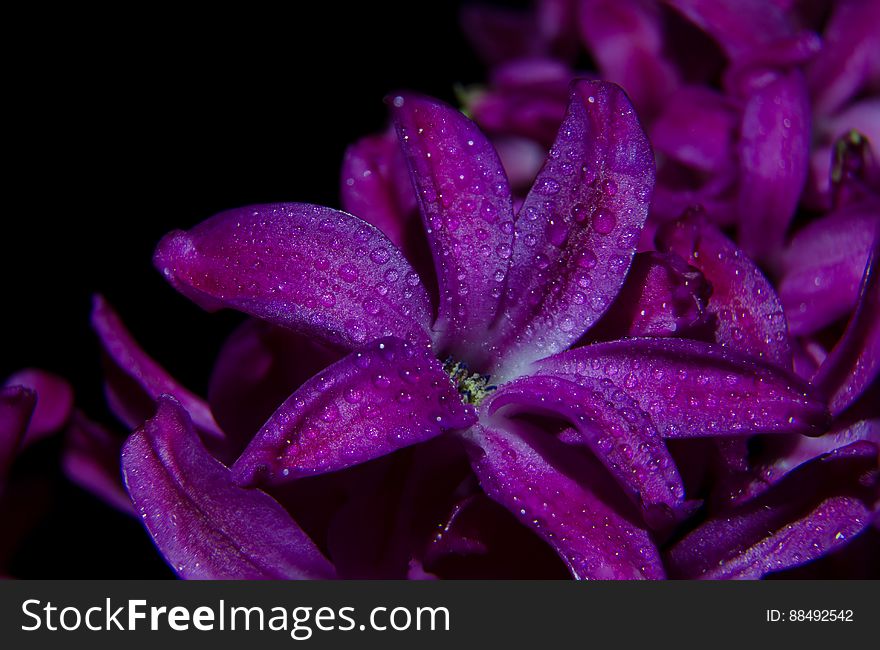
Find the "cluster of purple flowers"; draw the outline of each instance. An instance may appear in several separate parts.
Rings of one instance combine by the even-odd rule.
[[[290,203],[237,208],[165,237],[155,250],[154,265],[173,287],[207,310],[234,308],[249,316],[219,351],[206,400],[183,387],[138,346],[106,301],[97,296],[91,320],[105,354],[107,404],[132,434],[122,437],[80,414],[63,379],[33,369],[9,378],[0,395],[0,484],[17,451],[39,437],[64,429],[64,466],[69,478],[141,520],[167,562],[183,578],[299,578],[572,577],[585,579],[756,578],[821,561],[836,575],[863,576],[876,552],[880,519],[878,371],[880,364],[880,53],[880,1],[758,0],[542,0],[530,13],[471,6],[464,26],[491,68],[488,85],[461,89],[463,110],[407,92],[388,97],[393,129],[350,146],[341,173],[342,209]],[[598,70],[578,71],[585,50]]]

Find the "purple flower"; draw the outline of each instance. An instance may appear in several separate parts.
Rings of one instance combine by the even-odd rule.
[[[374,223],[385,219],[402,250],[372,224],[337,210],[302,204],[256,206],[223,212],[190,230],[167,234],[156,250],[155,265],[175,287],[206,309],[235,308],[269,323],[324,346],[302,354],[304,365],[337,359],[294,390],[254,434],[232,403],[218,428],[198,398],[190,397],[118,331],[108,334],[100,302],[96,314],[106,349],[138,393],[159,401],[158,413],[132,435],[122,451],[123,473],[136,509],[165,558],[184,577],[330,577],[334,570],[317,547],[329,554],[339,575],[350,575],[366,551],[343,533],[372,507],[382,509],[389,466],[412,444],[413,469],[404,483],[409,519],[416,519],[431,486],[448,482],[445,442],[463,443],[483,491],[550,545],[577,578],[660,578],[666,575],[707,575],[706,557],[732,567],[727,575],[754,576],[802,563],[843,544],[870,524],[873,487],[854,488],[835,460],[876,468],[876,446],[862,441],[791,474],[766,493],[773,517],[756,500],[724,507],[705,520],[686,486],[707,462],[686,462],[706,437],[736,441],[739,436],[822,434],[829,418],[824,402],[790,370],[792,350],[777,296],[758,268],[715,228],[697,215],[657,234],[662,252],[633,261],[651,200],[654,171],[652,150],[625,94],[610,82],[578,81],[571,86],[568,109],[545,163],[518,211],[497,153],[476,125],[445,104],[415,95],[398,95],[391,100],[397,134],[415,191],[436,275],[422,278],[406,256],[416,250],[402,225],[407,205],[388,191],[399,172],[384,139],[349,155],[350,179],[349,206]],[[232,338],[215,372],[214,397],[241,398],[235,384],[298,383],[271,367],[274,330],[251,322]],[[430,551],[414,551],[409,534],[398,529],[379,556],[401,552],[414,578],[440,556],[498,545],[497,529],[468,534],[470,513],[487,506],[480,496],[452,488],[457,503]],[[315,513],[291,501],[296,522],[281,505],[285,489],[332,478],[355,495],[322,540],[304,533]],[[229,469],[208,452],[197,433],[223,458],[252,435],[243,452]],[[681,338],[711,325],[717,342]],[[664,553],[676,523],[692,532]],[[603,319],[604,339],[581,345]],[[821,479],[821,494],[802,490]],[[789,505],[786,489],[803,497]]]

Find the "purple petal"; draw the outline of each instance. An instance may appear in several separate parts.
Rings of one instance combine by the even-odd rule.
[[[880,236],[874,242],[865,270],[859,294],[858,304],[841,338],[820,367],[812,382],[830,397],[829,407],[833,415],[838,415],[853,403],[872,383],[880,371],[880,276]]]
[[[808,79],[817,112],[827,114],[835,112],[873,80],[875,84],[880,73],[880,65],[877,61],[877,53],[880,49],[880,36],[876,27],[880,22],[880,4],[872,0],[839,0],[832,4],[832,17],[823,35],[823,48],[821,56],[817,57],[808,70]]]
[[[674,92],[679,81],[675,68],[665,59],[664,26],[661,8],[658,4],[636,0],[596,0],[579,3],[578,22],[581,34],[588,49],[597,61],[602,78],[617,83],[626,90],[642,119],[649,120],[657,113],[666,97]]]
[[[545,49],[545,44],[535,24],[535,17],[527,12],[478,4],[465,7],[462,12],[461,21],[464,33],[482,59],[487,63],[493,65],[509,60],[540,53]]]
[[[702,272],[712,288],[707,310],[717,318],[716,340],[724,346],[765,359],[784,368],[792,368],[792,354],[783,307],[773,287],[754,262],[744,254],[717,228],[703,219],[694,216],[666,225],[658,231],[656,238],[659,250],[672,250]]]
[[[805,184],[807,174],[810,130],[810,107],[803,75],[797,69],[779,77],[751,93],[744,108],[740,143],[739,241],[745,251],[753,255],[766,255],[781,245]]]
[[[648,413],[661,435],[672,438],[768,433],[820,433],[829,418],[823,402],[812,394],[812,389],[791,373],[771,364],[717,345],[682,339],[667,338],[663,339],[635,339],[595,344],[572,350],[534,364],[532,374],[557,376],[578,383],[606,378],[637,402],[642,410]]]
[[[131,501],[123,486],[120,462],[120,454],[123,441],[102,426],[77,412],[73,416],[71,423],[66,433],[64,450],[62,456],[62,463],[65,474],[71,481],[113,507],[127,514],[134,514]]]
[[[341,202],[344,210],[377,227],[402,251],[407,243],[409,229],[416,209],[416,196],[409,187],[408,172],[396,138],[391,132],[362,138],[346,150],[341,171]]]
[[[29,423],[24,444],[28,444],[60,430],[68,420],[73,410],[73,391],[69,383],[61,377],[52,373],[38,369],[23,369],[10,376],[6,382],[7,386],[23,386],[31,389],[37,394],[37,403]]]
[[[220,440],[225,436],[215,421],[206,402],[182,386],[140,347],[125,327],[119,317],[102,296],[95,294],[91,319],[92,326],[100,340],[101,346],[110,361],[106,386],[107,398],[112,410],[124,423],[132,428],[139,425],[154,412],[154,403],[161,394],[170,394],[179,400],[189,412],[199,430]]]
[[[509,185],[496,151],[476,125],[450,106],[425,97],[413,95],[398,95],[392,100],[394,118],[399,140],[408,162],[437,271],[440,297],[438,315],[434,326],[440,348],[471,359],[480,354],[488,326],[494,321],[508,271],[514,237],[513,208]]]
[[[755,57],[755,51],[779,41],[791,38],[794,34],[792,26],[782,9],[763,0],[665,0],[672,6],[716,40],[721,46],[730,59],[735,61],[742,57]]]
[[[345,357],[305,384],[288,398],[263,427],[233,467],[234,479],[240,484],[252,484],[262,481],[277,483],[296,478],[345,468],[431,438],[445,430],[469,426],[474,420],[473,408],[464,404],[450,378],[428,348],[413,346],[389,337]]]
[[[246,445],[275,410],[304,382],[340,358],[339,354],[301,335],[256,319],[249,319],[233,332],[220,350],[213,369],[208,391],[208,397],[212,412],[229,439],[223,450],[231,454],[230,461],[239,455]]]
[[[568,66],[554,59],[535,58],[512,61],[493,70],[491,84],[487,89],[480,88],[466,92],[464,99],[465,106],[482,129],[497,135],[514,135],[534,140],[544,147],[550,146],[565,115],[571,79],[575,74]],[[542,151],[541,164],[545,157]]]
[[[650,419],[633,400],[621,391],[598,380],[584,380],[579,383],[547,376],[532,376],[518,379],[501,387],[487,406],[489,416],[506,406],[515,405],[529,412],[547,413],[565,418],[576,428],[581,443],[587,445],[629,496],[642,510],[648,523],[653,526],[669,521],[671,513],[684,511],[684,488],[672,458]]]
[[[262,491],[243,489],[233,484],[230,471],[212,457],[202,445],[186,412],[175,399],[162,396],[156,416],[133,433],[122,450],[122,466],[126,485],[135,507],[161,553],[181,577],[193,579],[315,579],[334,577],[334,570],[310,540],[277,502]]]
[[[662,579],[664,575],[657,551],[647,532],[621,514],[603,478],[602,469],[586,455],[564,454],[553,448],[551,436],[526,430],[521,422],[516,433],[512,430],[514,422],[505,422],[502,427],[475,426],[465,435],[476,447],[474,469],[486,493],[515,514],[555,549],[576,579]]]
[[[782,259],[783,276],[779,286],[779,293],[793,334],[798,335],[813,333],[850,313],[856,303],[860,285],[870,250],[875,238],[880,232],[880,204],[874,203],[852,206],[812,222],[796,234]]]
[[[7,471],[14,459],[17,451],[23,439],[36,404],[37,397],[32,389],[22,386],[7,386],[0,389],[0,492],[4,486]]]
[[[612,340],[624,337],[661,336],[685,336],[702,339],[702,333],[711,331],[713,320],[706,308],[712,288],[700,271],[689,265],[675,253],[651,252],[636,253],[632,266],[623,287],[610,308],[590,332],[589,337],[595,340]]]
[[[718,519],[709,520],[676,544],[669,553],[671,570],[680,577],[713,579],[726,578],[754,579],[771,572],[803,564],[817,558],[846,543],[870,523],[872,514],[863,502],[866,498],[870,501],[869,490],[859,484],[859,477],[877,467],[877,448],[869,443],[859,442],[820,458],[800,468],[771,490]]]
[[[544,166],[517,217],[514,252],[499,332],[507,337],[501,352],[501,363],[523,363],[561,351],[578,339],[605,311],[622,286],[637,246],[639,234],[646,218],[654,177],[653,156],[647,138],[624,92],[612,83],[577,81],[572,84],[568,113]]]
[[[734,102],[722,94],[703,87],[688,86],[677,91],[665,104],[664,110],[650,127],[651,141],[654,149],[681,164],[705,173],[720,173],[734,165],[735,142],[739,116]],[[662,169],[658,171],[658,184],[663,180]]]
[[[511,512],[478,491],[465,497],[454,505],[444,521],[435,527],[435,534],[427,548],[422,562],[423,569],[442,579],[565,579],[570,575],[557,554],[533,531],[523,526]],[[417,572],[410,570],[410,580]]]
[[[278,204],[247,207],[220,213],[186,232],[175,231],[165,236],[154,255],[154,264],[176,288],[206,309],[233,308],[268,321],[349,349],[389,334],[405,339],[425,340],[432,312],[427,291],[400,251],[376,228],[349,215],[331,209],[304,204]]]

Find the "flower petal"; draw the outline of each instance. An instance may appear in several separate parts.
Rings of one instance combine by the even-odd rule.
[[[334,577],[334,569],[282,507],[268,495],[258,490],[248,490],[234,486],[229,470],[211,456],[201,443],[186,412],[175,399],[163,395],[156,416],[133,433],[123,448],[122,464],[126,485],[135,507],[161,553],[181,577],[195,579],[301,579]]]
[[[73,482],[113,507],[127,514],[134,514],[131,501],[123,486],[121,473],[120,456],[123,440],[113,434],[97,423],[90,420],[81,413],[75,412],[66,433],[62,461],[65,475]]]
[[[850,313],[857,301],[859,288],[872,244],[880,232],[880,204],[874,202],[845,208],[811,223],[797,233],[782,258],[783,276],[779,286],[779,292],[793,335],[803,335],[813,333]]]
[[[59,376],[43,370],[31,368],[18,371],[7,379],[6,386],[23,386],[31,389],[37,394],[37,403],[29,423],[24,444],[28,444],[56,432],[60,431],[72,414],[74,397],[72,388],[66,380]]]
[[[880,236],[874,242],[864,273],[857,306],[848,323],[844,334],[822,364],[812,382],[830,397],[828,406],[835,417],[852,404],[872,383],[880,371]]]
[[[0,389],[0,492],[4,486],[7,471],[14,459],[34,411],[37,397],[32,389],[22,386],[7,386]]]
[[[556,376],[580,383],[597,379],[609,379],[618,388],[632,397],[650,416],[661,435],[672,438],[768,433],[795,433],[820,434],[829,418],[823,402],[812,394],[812,389],[791,373],[773,365],[713,344],[689,340],[666,338],[662,339],[634,339],[595,344],[572,350],[533,364],[532,374]]]
[[[409,228],[417,206],[415,194],[410,190],[406,165],[395,136],[389,132],[362,138],[346,150],[341,171],[341,202],[344,210],[377,227],[401,250],[405,249]]]
[[[579,383],[547,376],[522,377],[499,388],[487,406],[489,416],[506,406],[515,405],[529,412],[547,413],[566,418],[577,430],[580,442],[590,448],[628,495],[642,510],[646,520],[652,526],[658,526],[672,519],[671,514],[684,512],[684,488],[674,462],[648,415],[628,396],[608,382],[586,379]]]
[[[593,0],[578,3],[578,21],[581,35],[588,49],[597,61],[602,78],[617,83],[626,90],[642,119],[649,120],[655,115],[668,95],[674,92],[679,81],[676,69],[665,58],[664,27],[660,4],[642,2],[638,0]]]
[[[805,185],[809,162],[810,108],[805,82],[801,72],[794,69],[750,93],[743,112],[739,150],[740,157],[739,224],[738,238],[743,249],[752,256],[766,255],[781,245]]]
[[[666,225],[658,231],[656,238],[659,249],[673,251],[702,272],[712,287],[707,309],[717,318],[716,340],[724,346],[765,359],[787,369],[792,367],[792,352],[783,308],[773,287],[754,262],[744,254],[716,227],[696,215]]]
[[[685,336],[693,338],[701,338],[714,329],[714,319],[706,308],[712,288],[700,271],[689,265],[675,253],[660,253],[652,251],[635,254],[632,267],[618,296],[600,320],[589,332],[590,340],[612,340],[624,337],[661,336]]]
[[[465,436],[476,448],[473,466],[486,494],[516,514],[555,549],[576,579],[660,579],[665,576],[657,551],[647,532],[622,515],[600,467],[587,455],[564,453],[553,445],[552,436],[527,430],[524,424],[509,421],[500,426],[474,426]]]
[[[489,326],[495,319],[508,270],[514,236],[513,209],[509,185],[496,151],[475,124],[450,106],[428,98],[414,95],[398,95],[392,100],[394,119],[401,145],[408,162],[437,271],[440,298],[437,320],[434,325],[440,350],[449,350],[458,358],[467,357],[476,365]]]
[[[473,408],[464,404],[450,379],[428,348],[416,347],[388,337],[347,356],[307,382],[282,404],[257,435],[232,468],[237,483],[250,485],[262,481],[277,483],[296,478],[337,470],[369,460],[433,437],[445,430],[469,426],[474,420]]]
[[[858,442],[813,461],[795,471],[771,490],[721,517],[707,521],[675,545],[669,552],[671,571],[679,577],[716,579],[723,578],[755,579],[771,572],[803,564],[819,557],[844,544],[871,523],[871,513],[863,501],[872,499],[869,489],[859,485],[859,477],[877,467],[877,448],[870,443]]]
[[[229,461],[234,460],[269,417],[295,390],[310,378],[339,359],[341,355],[301,335],[256,319],[249,319],[234,331],[225,342],[216,359],[209,384],[208,397],[212,412],[228,438],[223,452],[230,454]]]
[[[864,85],[870,83],[873,75],[875,84],[880,71],[880,65],[877,61],[877,53],[880,49],[880,37],[876,28],[880,21],[880,5],[874,1],[840,0],[832,4],[832,16],[823,36],[823,53],[813,61],[808,70],[808,78],[816,110],[821,114],[832,114],[862,90]]]
[[[515,247],[498,334],[506,337],[500,353],[502,363],[522,364],[561,351],[578,339],[605,311],[622,286],[647,215],[654,178],[654,161],[648,140],[624,92],[614,84],[580,80],[572,84],[568,112],[546,162],[517,217]]]
[[[154,256],[154,264],[176,288],[206,309],[233,308],[271,322],[349,349],[389,334],[405,339],[425,340],[431,317],[430,300],[420,279],[398,249],[376,228],[340,211],[306,204],[277,204],[246,207],[221,213],[187,231],[173,231],[161,241]]]
[[[110,363],[107,369],[106,393],[111,409],[129,427],[136,427],[153,414],[155,401],[161,394],[170,394],[179,400],[189,412],[199,430],[217,439],[223,439],[224,435],[215,421],[207,403],[182,386],[138,345],[117,314],[102,296],[95,294],[91,318],[92,326]]]

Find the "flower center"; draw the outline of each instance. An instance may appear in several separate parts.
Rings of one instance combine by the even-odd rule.
[[[447,357],[443,363],[444,370],[449,376],[461,397],[463,402],[477,406],[487,397],[489,393],[497,389],[497,386],[489,384],[490,376],[470,371],[466,363],[455,360],[451,357]]]

